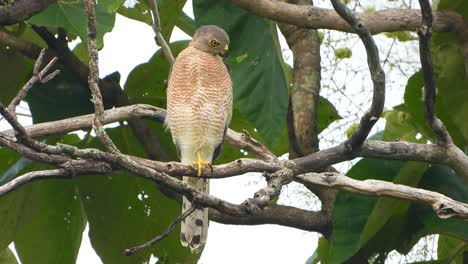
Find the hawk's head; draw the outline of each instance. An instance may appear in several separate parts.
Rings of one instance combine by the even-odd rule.
[[[194,47],[202,51],[216,55],[226,56],[228,51],[230,41],[228,36],[226,32],[222,29],[214,25],[205,25],[207,26],[202,26],[196,30],[191,43]]]

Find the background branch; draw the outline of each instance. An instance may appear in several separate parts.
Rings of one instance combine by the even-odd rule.
[[[349,145],[352,149],[362,144],[367,137],[371,129],[381,116],[385,101],[385,73],[381,67],[378,49],[367,27],[367,25],[360,21],[360,19],[353,14],[354,13],[338,0],[331,0],[333,6],[339,15],[350,24],[353,29],[358,35],[365,47],[368,65],[373,85],[373,96],[371,106],[369,110],[365,112],[360,121],[358,126],[348,140]]]
[[[296,176],[298,178],[304,181],[323,186],[331,187],[336,189],[365,195],[378,196],[384,196],[411,201],[421,203],[430,206],[440,218],[457,218],[465,220],[468,220],[468,204],[458,202],[446,196],[439,193],[411,187],[399,184],[394,184],[390,182],[369,179],[363,181],[355,180],[339,173],[325,172],[327,173],[308,173]]]
[[[20,22],[24,21],[47,8],[46,7],[57,0],[33,0],[35,1],[27,0],[15,0],[11,5],[4,7],[0,8],[0,25],[11,25]]]
[[[447,130],[441,120],[436,117],[435,110],[436,90],[434,76],[434,71],[431,58],[430,45],[430,40],[432,33],[432,26],[433,20],[431,7],[428,1],[420,0],[421,11],[422,15],[422,25],[420,29],[418,29],[420,57],[424,80],[424,85],[425,117],[429,127],[434,131],[438,143],[443,145],[454,144]]]
[[[164,38],[161,32],[162,32],[160,24],[160,20],[159,15],[157,4],[157,0],[150,0],[149,2],[152,11],[153,25],[152,27],[155,34],[155,40],[157,45],[161,47],[162,50],[165,57],[171,66],[174,63],[175,59],[170,48]]]
[[[88,42],[89,66],[88,84],[92,95],[92,100],[95,110],[95,117],[93,123],[93,129],[95,130],[96,134],[100,141],[109,152],[118,153],[119,151],[105,131],[103,127],[103,123],[104,107],[98,83],[99,77],[99,66],[98,53],[96,43],[96,19],[92,0],[84,0],[85,7],[88,21]]]
[[[354,29],[333,10],[325,9],[312,6],[299,6],[278,1],[268,0],[258,0],[254,1],[248,0],[229,0],[234,4],[246,10],[255,15],[271,19],[275,21],[281,22],[305,28],[338,30],[344,32],[354,33]],[[386,10],[373,12],[357,13],[360,20],[367,25],[371,34],[376,34],[384,32],[411,31],[416,31],[421,25],[421,14],[419,10],[403,9],[388,9]],[[447,11],[436,11],[434,14],[434,30],[438,32],[451,32],[457,35],[462,34],[467,31],[463,17],[458,13]]]

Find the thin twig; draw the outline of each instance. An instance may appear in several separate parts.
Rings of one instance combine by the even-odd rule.
[[[94,105],[95,111],[95,117],[93,127],[95,131],[97,136],[101,142],[109,152],[114,153],[118,153],[119,151],[105,131],[103,127],[104,109],[102,98],[98,84],[99,81],[98,54],[96,43],[96,20],[95,13],[93,5],[93,0],[84,0],[85,7],[88,19],[88,42],[89,64],[89,71],[88,82],[92,95],[92,100]]]
[[[193,213],[196,208],[195,204],[191,204],[193,205],[174,220],[164,232],[151,240],[141,245],[126,249],[123,255],[130,256],[141,250],[149,247],[157,243],[167,237],[177,224],[181,222],[186,218],[192,213]]]
[[[160,46],[163,51],[163,53],[167,60],[170,64],[171,65],[173,64],[175,60],[171,50],[169,46],[163,36],[161,32],[162,32],[160,24],[160,20],[159,15],[157,4],[157,0],[149,0],[152,12],[153,22],[153,27],[152,27],[155,34],[155,40],[157,45]]]
[[[53,72],[47,75],[46,74],[55,63],[58,59],[55,57],[41,70],[40,70],[44,57],[45,53],[45,49],[42,49],[37,59],[33,68],[33,75],[23,86],[12,100],[9,105],[7,109],[16,119],[15,109],[19,104],[26,96],[28,92],[33,86],[33,85],[39,81],[42,83],[46,83],[52,79],[58,74],[60,73],[60,70],[56,70]]]
[[[433,20],[431,7],[429,1],[425,0],[419,0],[421,8],[422,18],[422,27],[418,30],[419,40],[420,57],[424,80],[424,89],[425,111],[425,118],[430,128],[434,131],[438,145],[439,144],[445,145],[454,144],[447,130],[441,120],[436,117],[435,110],[436,90],[434,76],[434,71],[431,58],[430,45],[430,40],[432,33],[432,24]]]

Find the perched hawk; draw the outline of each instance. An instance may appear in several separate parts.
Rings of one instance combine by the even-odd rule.
[[[231,120],[233,99],[232,92],[232,84],[228,70],[220,55],[227,52],[230,40],[225,31],[216,26],[208,25],[197,29],[189,46],[179,54],[173,65],[168,84],[167,101],[167,113],[166,124],[170,129],[182,163],[198,167],[198,176],[202,176],[202,166],[210,167],[212,162],[220,153],[227,127]],[[181,242],[183,246],[189,246],[192,252],[201,252],[206,241],[208,225],[208,209],[197,209],[181,223]],[[183,177],[183,181],[203,192],[209,192],[209,179],[190,177]],[[183,196],[182,212],[190,208],[190,202]]]

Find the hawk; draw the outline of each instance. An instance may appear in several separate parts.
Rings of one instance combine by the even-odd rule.
[[[233,99],[232,90],[232,83],[228,69],[220,55],[224,55],[228,50],[230,39],[224,30],[214,25],[207,25],[197,29],[188,47],[180,52],[173,65],[168,82],[167,99],[167,110],[166,125],[170,130],[182,163],[188,165],[196,166],[198,170],[198,176],[202,176],[202,166],[211,167],[211,163],[220,153],[227,128],[231,120]],[[201,252],[206,241],[208,225],[208,208],[197,209],[181,223],[181,242],[183,246],[189,246],[192,252]],[[205,178],[183,177],[183,181],[201,191],[209,193],[209,180]],[[187,210],[191,204],[187,198],[183,196],[182,211]]]

